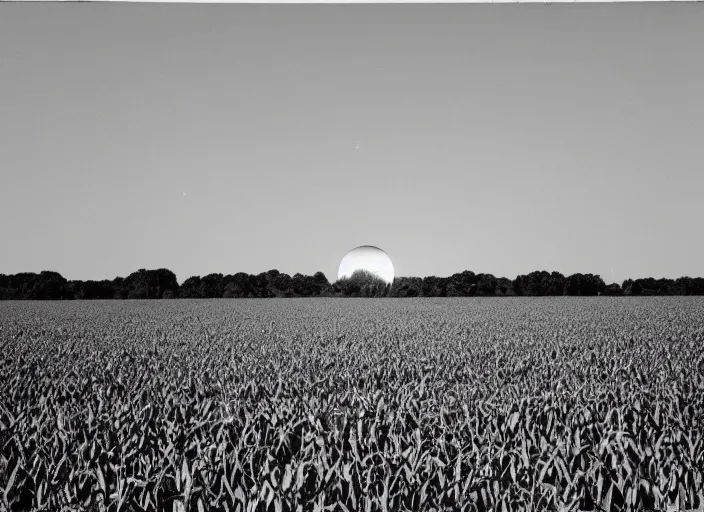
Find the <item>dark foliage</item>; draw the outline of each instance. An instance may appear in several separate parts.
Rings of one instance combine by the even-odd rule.
[[[621,286],[616,283],[613,283],[605,287],[604,295],[611,296],[621,296],[623,295],[623,291],[621,287]]]
[[[519,275],[513,282],[516,295],[535,296],[556,296],[565,295],[568,281],[560,272],[535,271],[527,275]]]
[[[127,291],[127,298],[132,299],[150,299],[173,298],[178,296],[179,286],[175,274],[167,269],[149,270],[141,269],[129,275],[124,281],[124,287]]]
[[[401,277],[395,279],[393,283],[389,287],[387,295],[393,297],[415,297],[422,296],[422,285],[423,281],[421,278],[413,277]]]
[[[698,278],[682,277],[675,280],[663,278],[659,279],[649,278],[643,278],[634,280],[630,279],[623,282],[622,287],[624,295],[646,296],[659,295],[704,295],[704,278]]]
[[[600,276],[591,274],[581,274],[577,273],[572,275],[567,278],[566,295],[583,296],[594,296],[602,294],[606,291],[606,285]]]
[[[336,296],[351,297],[383,297],[389,295],[390,288],[393,288],[377,275],[371,272],[364,270],[356,270],[348,279],[347,277],[339,279],[333,286],[333,291]]]
[[[185,298],[204,298],[205,296],[203,284],[201,278],[198,276],[193,276],[186,279],[180,288],[180,297]]]
[[[81,299],[108,299],[119,298],[121,299],[130,298],[129,291],[124,285],[124,279],[118,291],[113,286],[113,282],[106,280],[97,281],[90,280],[86,281],[70,281],[68,290],[70,294],[70,298]]]
[[[201,280],[201,287],[204,298],[218,298],[223,296],[224,290],[224,275],[217,273],[213,273],[203,277]]]
[[[311,276],[298,273],[290,276],[275,269],[255,275],[240,272],[233,275],[213,274],[189,277],[179,286],[175,274],[167,269],[147,270],[141,269],[124,278],[118,277],[112,280],[68,281],[56,272],[22,273],[11,275],[0,274],[0,300],[129,299],[216,298],[332,297],[447,297],[486,296],[589,296],[704,295],[704,278],[683,277],[676,279],[643,278],[606,285],[600,276],[592,274],[574,274],[566,277],[558,272],[537,271],[511,279],[466,271],[446,277],[398,277],[389,285],[372,273],[360,271],[348,279],[340,279],[332,285],[321,271]]]

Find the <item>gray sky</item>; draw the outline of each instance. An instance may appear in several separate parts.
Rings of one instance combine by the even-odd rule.
[[[510,277],[537,269],[600,273],[607,282],[646,276],[704,275],[701,198],[704,187],[704,4],[455,5],[281,5],[1,4],[0,12],[0,274],[52,269],[71,279],[108,279],[142,268],[170,268],[182,281],[193,274],[259,272],[274,268],[290,274],[323,271],[333,281],[343,254],[357,245],[374,244],[389,253],[400,276],[448,275],[466,269]]]

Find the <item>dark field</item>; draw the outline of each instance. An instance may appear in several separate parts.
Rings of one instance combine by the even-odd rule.
[[[704,299],[693,297],[427,299],[328,299],[63,302],[0,302],[0,510],[350,510],[678,510],[704,508]]]

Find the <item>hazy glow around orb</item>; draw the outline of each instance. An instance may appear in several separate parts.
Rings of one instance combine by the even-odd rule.
[[[387,283],[392,283],[394,279],[394,268],[390,258],[383,250],[373,246],[360,246],[348,252],[343,258],[340,264],[338,272],[338,279],[345,277],[349,277],[357,270],[366,270],[376,274]]]

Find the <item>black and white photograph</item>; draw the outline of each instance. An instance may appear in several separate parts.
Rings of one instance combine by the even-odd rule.
[[[0,512],[461,512],[704,511],[704,5],[700,2],[352,3],[1,2],[0,7]]]

